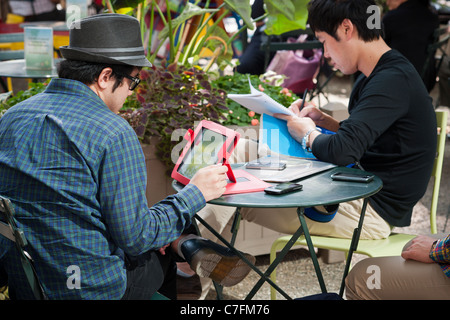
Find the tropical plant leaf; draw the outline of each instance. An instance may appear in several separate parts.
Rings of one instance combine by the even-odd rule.
[[[254,25],[251,16],[251,6],[250,6],[248,1],[236,0],[224,0],[224,3],[228,6],[230,10],[236,12],[243,20],[247,27],[248,28],[252,30],[254,29]]]
[[[233,56],[233,50],[230,44],[227,48],[227,44],[229,43],[229,37],[225,30],[221,28],[214,28],[211,35],[204,43],[204,47],[208,48],[213,52],[217,48],[222,47],[222,51],[217,58],[218,63],[223,60],[231,60]],[[218,38],[222,39],[222,41],[216,39]]]
[[[266,8],[270,15],[283,15],[289,20],[294,20],[295,18],[295,14],[296,8],[293,2],[294,1],[289,0],[285,1],[271,0],[265,0]]]
[[[188,20],[197,15],[201,15],[207,13],[213,13],[218,11],[218,9],[208,9],[202,8],[196,5],[189,2],[187,2],[186,5],[180,15],[175,18],[171,20],[172,28],[172,30],[177,30],[177,28]],[[169,28],[167,24],[161,31],[158,36],[160,40],[164,39],[168,37]]]
[[[301,29],[305,30],[308,16],[307,5],[308,7],[309,0],[295,0],[283,1],[282,5],[289,9],[281,10],[281,1],[271,0],[266,0],[265,2],[268,13],[268,18],[266,24],[266,28],[265,32],[270,35],[279,35],[291,31]],[[293,10],[293,16],[291,12],[286,15],[286,10]],[[287,18],[292,16],[294,18]]]

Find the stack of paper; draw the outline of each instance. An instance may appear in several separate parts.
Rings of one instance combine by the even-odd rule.
[[[250,110],[262,115],[261,126],[260,142],[266,145],[273,152],[285,155],[306,158],[315,158],[313,154],[304,149],[288,132],[286,121],[273,117],[273,114],[280,113],[290,115],[295,115],[292,111],[276,101],[263,92],[255,89],[251,84],[249,80],[251,94],[229,94],[228,97]]]

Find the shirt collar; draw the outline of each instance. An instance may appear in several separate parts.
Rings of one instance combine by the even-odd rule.
[[[75,95],[87,97],[94,99],[97,103],[101,103],[106,109],[107,107],[101,98],[91,89],[86,85],[79,81],[70,79],[58,78],[53,78],[50,82],[44,92],[47,93],[55,93],[62,94]]]

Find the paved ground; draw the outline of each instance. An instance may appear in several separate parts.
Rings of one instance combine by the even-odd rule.
[[[320,290],[314,270],[313,264],[309,258],[309,253],[304,247],[291,251],[277,269],[277,284],[293,297],[299,297],[319,293]],[[450,146],[450,139],[447,139],[446,148],[437,214],[437,218],[438,232],[450,233]],[[413,213],[412,223],[410,227],[406,228],[396,228],[395,231],[401,231],[416,234],[426,234],[430,232],[429,219],[429,210],[431,199],[432,183],[429,184],[428,190],[422,200],[416,206]],[[324,263],[322,258],[319,254],[319,262],[328,291],[333,292],[338,292],[341,283],[342,275],[344,268],[344,262],[329,264]],[[224,298],[240,300],[245,298],[248,292],[259,279],[258,275],[252,271],[246,279],[234,287],[224,289]],[[330,96],[330,100],[346,103],[350,87],[348,79],[344,78],[336,78],[330,85],[328,89]],[[253,299],[260,300],[270,299],[270,288],[268,284],[264,284],[260,290]],[[257,264],[264,272],[269,264],[269,255],[257,256]],[[212,288],[206,299],[215,299],[215,292]],[[354,255],[353,262],[366,258],[365,256],[359,255]],[[433,91],[431,95],[435,96],[437,91]],[[277,299],[284,299],[279,294]]]

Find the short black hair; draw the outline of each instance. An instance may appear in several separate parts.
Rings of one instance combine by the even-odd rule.
[[[107,64],[87,62],[86,61],[72,60],[67,59],[60,62],[58,66],[58,77],[61,78],[75,80],[79,81],[87,85],[94,83],[98,78],[103,69],[108,68],[108,67],[112,69],[112,75],[115,79],[115,83],[113,87],[113,92],[121,84],[125,75],[130,75],[134,68],[133,66],[118,64]]]
[[[327,33],[337,40],[339,40],[336,33],[339,26],[343,21],[345,19],[349,19],[355,26],[359,34],[359,38],[366,42],[376,40],[383,36],[381,17],[379,17],[380,27],[369,28],[368,21],[373,18],[374,11],[368,10],[370,6],[376,6],[375,2],[372,0],[311,0],[308,7],[308,21],[311,28],[314,32],[318,31]]]

